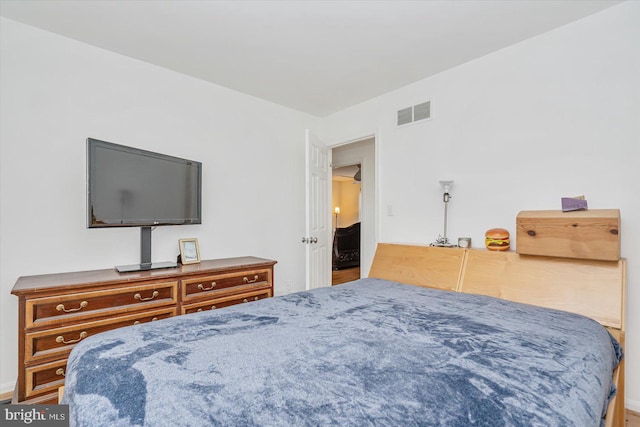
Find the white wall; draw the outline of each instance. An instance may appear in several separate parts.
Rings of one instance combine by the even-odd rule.
[[[0,393],[12,390],[17,374],[17,297],[9,294],[18,276],[102,268],[139,262],[139,229],[85,229],[85,140],[87,136],[203,161],[203,225],[160,227],[153,232],[152,257],[154,261],[176,260],[178,238],[198,237],[203,259],[250,255],[278,260],[275,270],[275,294],[304,289],[304,252],[298,238],[304,231],[304,127],[317,128],[318,119],[261,100],[2,18],[1,27],[0,176],[1,259],[0,272]]]
[[[380,242],[431,243],[443,230],[443,205],[439,179],[455,179],[449,210],[449,237],[471,236],[475,247],[482,247],[485,229],[504,226],[515,234],[515,217],[520,210],[560,209],[560,197],[585,194],[591,208],[620,208],[622,216],[622,255],[628,259],[627,368],[627,407],[640,411],[640,312],[636,306],[640,296],[640,72],[640,2],[626,2],[556,30],[520,43],[322,119],[320,136],[327,141],[347,140],[378,128],[378,207],[380,214]],[[432,99],[433,120],[401,128],[395,128],[395,111],[418,103]],[[392,208],[394,216],[387,216],[387,206]]]

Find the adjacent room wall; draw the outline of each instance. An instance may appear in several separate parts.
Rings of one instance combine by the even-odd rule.
[[[347,227],[359,221],[360,214],[359,209],[360,189],[361,185],[352,181],[340,181],[334,180],[332,183],[332,204],[335,210],[336,206],[340,208],[340,212],[338,216],[338,226],[341,228]],[[336,216],[334,212],[333,221],[333,227],[336,228]]]
[[[0,279],[0,394],[12,390],[17,374],[17,298],[9,293],[18,276],[104,268],[139,262],[140,229],[86,229],[85,139],[91,137],[203,161],[203,225],[159,227],[152,234],[152,261],[176,260],[179,238],[198,237],[202,259],[250,255],[278,260],[275,270],[275,294],[304,289],[304,248],[298,240],[304,231],[304,128],[317,128],[318,119],[293,110],[2,18],[1,27],[0,176],[1,255]]]
[[[640,2],[626,2],[599,13],[327,117],[322,120],[321,138],[332,143],[350,140],[377,128],[379,241],[430,244],[443,232],[443,201],[438,179],[454,179],[449,207],[448,236],[456,241],[461,236],[472,237],[474,247],[482,247],[485,229],[503,226],[515,234],[515,217],[520,210],[560,209],[560,197],[584,194],[591,208],[620,208],[622,216],[622,255],[628,259],[627,330],[627,407],[640,412],[640,312],[636,306],[640,298],[640,79]],[[396,110],[432,99],[433,118],[428,121],[399,128],[395,126]]]

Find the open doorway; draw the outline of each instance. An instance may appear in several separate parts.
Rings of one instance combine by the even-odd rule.
[[[332,148],[332,209],[333,221],[332,264],[332,285],[348,282],[367,276],[374,255],[376,242],[375,223],[375,139],[371,137]]]
[[[360,211],[362,204],[361,181],[361,163],[332,169],[332,199],[333,225],[332,260],[332,285],[339,284],[360,279],[360,267],[361,229]]]

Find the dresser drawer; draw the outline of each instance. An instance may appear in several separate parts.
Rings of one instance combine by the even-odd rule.
[[[66,357],[75,344],[88,337],[98,333],[122,327],[134,325],[171,317],[176,315],[176,308],[172,307],[116,317],[111,319],[106,319],[40,331],[27,333],[25,337],[25,352],[24,356],[25,364],[30,364],[45,359]]]
[[[25,394],[27,398],[38,394],[55,391],[64,384],[64,377],[66,366],[66,359],[26,368],[26,387]]]
[[[139,285],[63,295],[30,299],[26,300],[26,318],[25,329],[66,324],[99,317],[140,310],[145,310],[167,305],[177,304],[177,292],[178,280],[159,283],[143,283]]]
[[[55,405],[59,403],[59,395],[57,390],[53,392],[43,395],[38,395],[32,398],[25,399],[25,400],[20,402],[20,404],[39,405]]]
[[[181,314],[187,314],[204,311],[219,309],[225,307],[259,300],[271,297],[271,290],[260,290],[239,295],[235,295],[191,304],[182,307],[182,311]]]
[[[207,276],[182,280],[182,301],[189,301],[198,299],[215,297],[218,294],[243,293],[251,290],[269,288],[271,285],[271,270],[267,269],[258,269],[232,273]]]

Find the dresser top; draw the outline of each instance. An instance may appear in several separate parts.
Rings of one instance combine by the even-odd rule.
[[[199,263],[184,265],[179,264],[174,268],[119,273],[115,268],[109,269],[82,271],[19,277],[12,290],[12,294],[19,296],[26,294],[34,295],[34,293],[47,291],[53,288],[65,287],[70,289],[94,285],[99,286],[122,283],[151,280],[158,280],[182,278],[202,274],[236,270],[240,269],[272,267],[277,261],[250,256],[208,260],[203,260]]]

